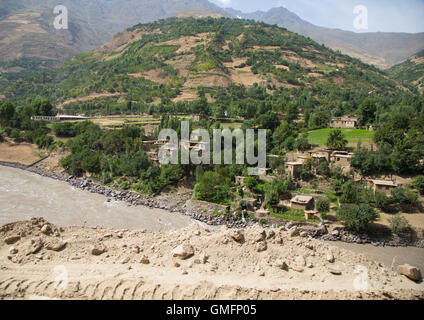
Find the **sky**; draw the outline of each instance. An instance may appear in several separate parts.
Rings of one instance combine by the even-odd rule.
[[[209,0],[212,2],[224,8],[229,7],[246,12],[252,12],[258,10],[266,11],[273,7],[278,7],[282,6],[295,13],[304,20],[319,26],[342,29],[357,32],[407,32],[411,33],[424,32],[424,0],[259,0]],[[367,8],[368,18],[368,29],[364,29],[365,25],[361,24],[362,28],[358,30],[358,24],[353,23],[359,14],[354,14],[354,8],[359,5],[363,5]]]

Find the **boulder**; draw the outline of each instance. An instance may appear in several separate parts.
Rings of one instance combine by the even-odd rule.
[[[46,245],[46,249],[48,250],[55,251],[57,252],[62,250],[66,247],[67,243],[66,241],[51,241]]]
[[[188,243],[187,243],[180,245],[172,250],[172,253],[174,257],[177,257],[183,260],[187,259],[194,255],[194,249],[192,245]]]
[[[46,235],[50,235],[52,233],[52,229],[51,229],[50,225],[46,224],[44,225],[43,225],[40,231],[44,234]]]
[[[4,242],[9,245],[15,243],[21,239],[21,237],[17,235],[11,235],[13,236],[8,236],[10,237],[5,238]]]
[[[335,259],[333,255],[334,254],[329,253],[331,254],[327,254],[326,260],[331,263],[334,263]]]
[[[341,270],[334,268],[330,268],[332,267],[328,268],[328,270],[331,274],[336,275],[340,275],[342,274]]]
[[[140,263],[145,264],[149,264],[150,262],[147,256],[143,256],[140,260]]]
[[[256,246],[256,248],[257,252],[262,252],[267,250],[267,243],[264,241],[260,242],[258,242]]]
[[[260,242],[265,240],[266,238],[266,234],[265,230],[263,230],[261,231],[256,234],[255,234],[254,238],[254,242]]]
[[[43,246],[43,242],[38,238],[34,239],[32,239],[30,244],[28,248],[27,255],[30,254],[35,254],[39,252],[42,248]]]
[[[289,230],[290,237],[294,237],[299,235],[299,231],[297,227],[295,226],[293,227]]]
[[[98,244],[94,246],[91,250],[91,254],[97,256],[98,256],[104,253],[105,251],[106,253],[106,248],[105,246],[101,244]]]
[[[240,242],[244,240],[244,235],[242,231],[241,230],[237,230],[233,229],[235,230],[231,230],[229,235],[234,241],[239,242]]]
[[[9,253],[11,254],[15,254],[18,253],[18,250],[14,247],[13,246],[9,249]]]
[[[421,277],[421,273],[420,269],[414,266],[408,265],[410,264],[406,264],[404,265],[400,265],[398,268],[398,273],[405,276],[410,279],[414,281],[420,281],[422,276]]]
[[[275,262],[275,266],[283,270],[287,270],[288,268],[288,267],[287,263],[283,260],[280,259]]]

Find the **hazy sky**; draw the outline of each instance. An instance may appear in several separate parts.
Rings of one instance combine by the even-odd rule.
[[[353,21],[355,20],[354,7],[358,5],[363,5],[367,7],[368,13],[368,30],[363,30],[370,32],[409,32],[413,33],[420,32],[424,32],[424,0],[259,0],[209,0],[223,7],[231,7],[246,12],[261,10],[265,11],[273,7],[283,6],[295,13],[303,19],[317,25],[333,28],[338,28],[358,32],[354,27]]]

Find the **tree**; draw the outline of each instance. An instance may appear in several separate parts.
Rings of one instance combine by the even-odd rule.
[[[345,136],[343,132],[339,129],[335,129],[335,130],[330,131],[329,137],[328,137],[326,145],[327,145],[329,149],[336,150],[345,150],[348,142],[345,138]]]
[[[226,203],[230,193],[230,189],[228,185],[228,181],[222,176],[215,172],[210,171],[206,171],[203,175],[198,184],[196,185],[195,196],[197,199],[220,204]]]
[[[350,204],[356,203],[360,202],[361,198],[361,192],[357,185],[352,181],[350,180],[343,185],[342,190],[342,194],[340,199],[341,203]]]
[[[347,229],[359,232],[366,231],[369,224],[379,218],[379,215],[373,208],[366,204],[355,205],[351,204],[345,204],[339,209],[337,213],[337,217],[339,220],[344,222]]]
[[[32,106],[34,110],[35,115],[40,116],[54,116],[55,114],[54,108],[53,107],[51,103],[47,100],[42,100],[44,101],[37,100]]]
[[[0,122],[3,126],[8,125],[9,125],[15,114],[15,107],[13,103],[9,102],[6,102],[1,105],[0,106]]]
[[[413,182],[412,186],[416,189],[422,194],[424,194],[424,176],[422,175],[415,177],[414,181]]]
[[[330,210],[330,200],[327,198],[320,198],[315,202],[316,210],[320,213],[328,213]]]
[[[398,214],[393,217],[393,218],[389,220],[390,222],[390,227],[391,231],[395,234],[408,233],[410,230],[411,232],[411,227],[407,219],[404,217],[399,213]]]

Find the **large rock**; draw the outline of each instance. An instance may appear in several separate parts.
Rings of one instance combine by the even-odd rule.
[[[94,246],[91,250],[91,254],[97,256],[98,256],[104,253],[105,251],[106,253],[106,248],[105,246],[101,244],[98,244]]]
[[[38,238],[34,239],[32,239],[30,245],[28,246],[27,255],[31,254],[35,254],[39,252],[43,247],[43,242]]]
[[[283,260],[280,259],[275,262],[275,266],[283,270],[288,270],[288,266],[286,262]]]
[[[256,251],[258,252],[262,252],[267,250],[267,243],[264,241],[257,243],[256,247]]]
[[[240,242],[244,240],[244,235],[242,231],[240,230],[235,230],[235,229],[230,231],[229,236],[235,241]]]
[[[289,230],[290,237],[294,237],[299,235],[299,231],[297,227],[295,226],[293,227]]]
[[[192,245],[187,243],[180,245],[172,250],[172,253],[174,257],[177,257],[184,260],[189,258],[194,255],[194,249]]]
[[[253,240],[255,241],[253,242],[260,242],[265,240],[266,238],[266,234],[265,230],[263,230],[261,231],[256,233]]]
[[[420,281],[421,279],[421,274],[420,269],[414,266],[408,265],[410,264],[406,264],[404,265],[400,265],[398,268],[398,273],[405,276],[414,281]]]
[[[46,249],[49,250],[55,251],[57,252],[62,250],[66,247],[67,243],[66,241],[51,241],[46,245]]]
[[[10,236],[6,238],[5,238],[4,242],[7,244],[13,244],[20,240],[21,237],[17,235],[14,235]]]

